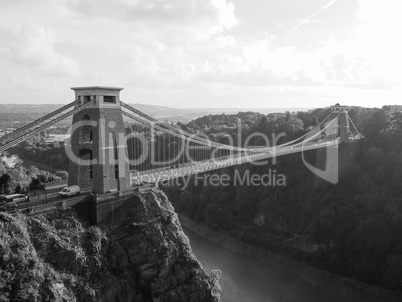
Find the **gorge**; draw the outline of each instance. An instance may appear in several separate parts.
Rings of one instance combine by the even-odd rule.
[[[188,240],[183,232],[177,217],[170,203],[161,191],[153,190],[132,196],[132,207],[125,220],[117,225],[101,229],[90,225],[72,210],[60,211],[28,217],[18,213],[14,216],[6,213],[0,212],[0,301],[101,301],[105,302],[120,301],[208,301],[215,302],[219,301],[219,270],[208,275],[192,253]]]

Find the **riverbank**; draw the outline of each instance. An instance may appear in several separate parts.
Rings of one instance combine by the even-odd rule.
[[[202,224],[197,224],[185,216],[180,215],[180,219],[183,226],[201,236],[239,255],[267,264],[272,265],[278,268],[291,273],[301,278],[310,284],[329,288],[344,296],[354,296],[363,298],[367,301],[378,301],[378,298],[388,301],[401,301],[402,295],[397,293],[382,289],[382,288],[370,286],[356,280],[335,275],[328,272],[317,269],[289,258],[238,240],[229,235],[214,231]]]

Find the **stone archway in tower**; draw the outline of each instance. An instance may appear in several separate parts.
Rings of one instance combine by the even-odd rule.
[[[78,168],[79,168],[78,174],[79,180],[79,182],[83,188],[84,186],[88,187],[92,187],[93,183],[94,174],[93,173],[93,166],[91,162],[93,159],[93,154],[92,150],[88,149],[80,149],[78,154],[79,162]]]

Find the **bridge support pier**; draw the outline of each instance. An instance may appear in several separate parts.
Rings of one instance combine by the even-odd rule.
[[[348,106],[342,106],[338,104],[334,105],[336,106],[331,106],[331,112],[329,120],[331,121],[335,119],[337,119],[338,120],[334,122],[337,123],[338,127],[337,133],[334,134],[337,138],[339,135],[341,143],[348,142],[350,142],[350,131],[349,118],[347,110]]]
[[[121,192],[117,192],[112,195],[108,194],[102,195],[95,195],[93,206],[94,219],[95,225],[101,226],[108,227],[116,224],[122,221],[130,214],[130,210],[133,206],[132,200],[136,195],[132,194],[122,196]]]
[[[323,179],[329,180],[330,179],[339,181],[342,177],[350,168],[353,164],[356,153],[358,149],[358,142],[351,142],[350,140],[348,144],[341,144],[335,147],[316,149],[316,163],[315,167],[321,171],[325,177],[322,177],[316,173],[317,177],[315,183],[316,186],[320,185],[325,182]]]

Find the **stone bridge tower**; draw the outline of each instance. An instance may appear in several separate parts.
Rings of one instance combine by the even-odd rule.
[[[130,173],[129,169],[122,111],[120,103],[120,92],[123,88],[93,86],[89,87],[73,87],[77,101],[76,107],[94,100],[93,104],[73,115],[73,124],[70,143],[66,148],[69,159],[69,185],[78,185],[82,188],[93,187],[94,193],[99,194],[116,191],[124,190],[130,188]]]
[[[349,133],[350,135],[350,129],[348,111],[347,112],[348,107],[346,106],[341,106],[339,103],[334,106],[331,106],[331,112],[330,116],[329,121],[331,121],[337,117],[337,121],[338,125],[337,133],[335,135],[340,137],[340,141],[343,142],[350,142]]]

